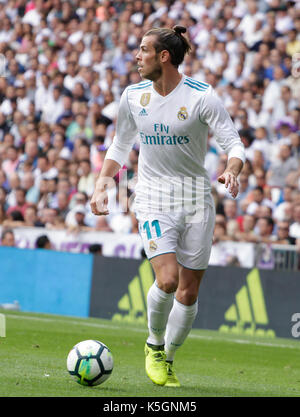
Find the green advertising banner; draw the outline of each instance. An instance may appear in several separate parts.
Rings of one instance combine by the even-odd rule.
[[[201,283],[198,301],[199,305],[198,314],[194,324],[195,328],[209,329],[227,333],[269,337],[292,337],[293,315],[300,311],[299,295],[300,291],[300,277],[298,273],[277,271],[226,267],[209,267]],[[90,316],[109,319],[120,322],[146,323],[147,319],[146,312],[148,291],[154,281],[154,275],[151,265],[148,260],[132,260],[116,258],[95,257],[94,262],[90,306]]]

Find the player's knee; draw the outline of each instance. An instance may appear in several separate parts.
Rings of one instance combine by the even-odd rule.
[[[197,300],[198,296],[198,292],[193,288],[189,288],[189,287],[182,289],[178,289],[176,293],[176,300],[182,304],[189,306],[194,304]]]
[[[159,288],[163,291],[167,293],[171,293],[176,291],[178,286],[178,278],[174,276],[166,276],[162,279],[157,279],[157,284]]]
[[[156,268],[155,274],[156,276],[156,281],[159,288],[163,291],[167,293],[171,293],[176,291],[178,286],[179,278],[178,270],[177,265],[170,264],[166,264],[159,267],[161,268]]]

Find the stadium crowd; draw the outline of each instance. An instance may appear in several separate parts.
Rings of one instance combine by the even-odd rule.
[[[137,222],[133,213],[128,207],[136,181],[139,143],[134,146],[125,167],[128,171],[128,185],[117,193],[116,204],[110,215],[98,217],[91,214],[89,203],[96,177],[100,170],[107,150],[114,137],[119,99],[126,86],[140,81],[135,59],[143,34],[152,27],[171,27],[177,24],[187,27],[193,50],[179,70],[186,74],[212,85],[220,96],[237,128],[246,149],[246,163],[239,177],[240,192],[236,200],[232,199],[223,185],[215,180],[225,167],[227,157],[218,146],[211,131],[209,135],[206,165],[212,184],[217,213],[214,242],[226,240],[299,244],[300,238],[300,2],[273,0],[163,0],[159,1],[61,0],[0,0],[0,224],[3,230],[27,226],[47,229],[92,230],[132,233],[138,233]]]

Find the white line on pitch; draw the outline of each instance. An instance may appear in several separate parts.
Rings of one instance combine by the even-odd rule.
[[[116,329],[124,328],[124,324],[120,325],[113,324],[91,323],[90,322],[74,320],[70,318],[68,320],[61,318],[53,318],[39,317],[9,314],[5,314],[8,318],[22,319],[33,320],[47,322],[61,322],[76,325],[86,325],[84,326],[99,328]],[[213,336],[203,335],[199,335],[192,333],[188,337],[194,339],[212,340],[217,341],[215,340],[241,344],[245,344],[261,346],[272,347],[286,348],[293,349],[299,349],[300,345],[298,346],[268,342],[249,340],[228,338],[222,337],[219,335]],[[131,330],[140,333],[147,333],[147,329],[138,328],[129,326]]]

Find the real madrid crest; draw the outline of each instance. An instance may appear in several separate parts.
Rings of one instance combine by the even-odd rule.
[[[151,94],[152,93],[143,93],[140,100],[140,104],[145,107],[148,103],[149,105]]]
[[[181,107],[178,113],[177,114],[178,119],[183,121],[187,119],[188,117],[188,115],[186,107]]]
[[[149,250],[151,251],[155,251],[157,249],[157,245],[152,239],[149,243]]]

